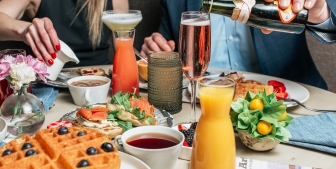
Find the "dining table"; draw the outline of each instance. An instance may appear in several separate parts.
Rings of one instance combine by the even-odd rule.
[[[272,162],[302,166],[329,169],[336,169],[336,156],[326,153],[296,146],[281,143],[271,150],[267,151],[261,151],[261,152],[250,149],[243,145],[236,133],[235,137],[236,143],[236,156],[240,157]],[[68,88],[60,88],[58,95],[53,106],[47,113],[45,121],[42,127],[43,130],[49,124],[61,118],[66,113],[79,107],[75,105]],[[299,83],[309,91],[309,98],[303,103],[306,105],[313,108],[327,109],[331,110],[336,109],[336,94],[332,92],[308,85]],[[188,122],[190,118],[191,107],[190,103],[185,102],[182,106],[182,110],[178,113],[172,115],[174,119],[175,125]],[[287,108],[287,112],[294,117],[307,116],[319,114],[319,113],[310,111],[298,106],[295,106]],[[175,166],[176,169],[189,169],[190,161],[181,159],[178,160]],[[93,66],[103,68],[106,72],[113,67],[110,65],[102,65],[98,66]],[[141,88],[140,95],[147,98],[147,90]],[[201,113],[200,105],[198,104],[196,108],[197,114],[197,118],[199,118]],[[208,71],[221,71],[223,70],[209,68]],[[111,97],[111,91],[108,96]],[[211,146],[210,142],[208,146]]]

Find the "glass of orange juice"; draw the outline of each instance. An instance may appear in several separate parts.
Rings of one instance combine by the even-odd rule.
[[[233,80],[227,78],[215,76],[207,76],[199,79],[198,82],[198,92],[200,100],[201,108],[202,113],[197,125],[193,142],[191,161],[191,165],[190,169],[234,169],[235,167],[236,150],[234,132],[229,113],[230,111],[230,107],[233,97],[235,84]]]
[[[134,39],[135,33],[135,29],[118,29],[114,31],[114,36],[116,44],[116,50],[114,58],[112,76],[112,95],[113,95],[120,91],[126,93],[135,93],[137,96],[139,93],[139,77],[137,63],[133,48]]]

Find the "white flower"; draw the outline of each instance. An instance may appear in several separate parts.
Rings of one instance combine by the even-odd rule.
[[[15,89],[18,90],[22,87],[23,84],[28,84],[32,81],[35,81],[36,79],[36,75],[34,69],[26,64],[25,62],[18,62],[20,63],[12,64],[10,66],[10,76],[12,79],[11,83],[14,85],[15,85]]]

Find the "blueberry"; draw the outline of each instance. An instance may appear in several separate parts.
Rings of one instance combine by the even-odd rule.
[[[84,159],[80,161],[77,165],[77,167],[85,167],[90,165],[88,161]]]
[[[193,139],[194,138],[190,135],[184,139],[186,139],[186,141],[190,147],[192,147]]]
[[[27,142],[23,144],[21,150],[23,150],[28,149],[34,147],[31,145],[32,144]]]
[[[86,133],[82,131],[81,131],[77,133],[77,136],[82,136],[86,135]]]
[[[186,137],[190,135],[190,134],[189,130],[178,130]]]
[[[58,133],[59,135],[63,135],[68,133],[68,131],[67,127],[63,126],[59,128]]]
[[[114,151],[114,148],[112,144],[107,142],[106,142],[102,144],[101,147],[105,152],[110,152]]]
[[[190,126],[190,129],[194,129],[195,131],[197,124],[197,122],[193,122]]]
[[[35,150],[31,149],[29,150],[25,153],[25,155],[26,157],[31,156],[37,154],[37,152]]]
[[[6,149],[2,154],[2,156],[4,156],[12,154],[14,152],[10,149]]]
[[[89,147],[86,151],[87,154],[89,155],[93,155],[97,154],[97,150],[93,147]]]

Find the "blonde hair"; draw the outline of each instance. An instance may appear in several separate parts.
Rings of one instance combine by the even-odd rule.
[[[103,22],[101,21],[102,13],[106,8],[107,0],[79,0],[77,3],[77,8],[78,6],[79,10],[75,18],[76,18],[81,11],[85,8],[87,9],[87,18],[86,18],[88,25],[87,24],[89,31],[89,38],[91,42],[93,49],[95,49],[98,47],[102,37]]]

